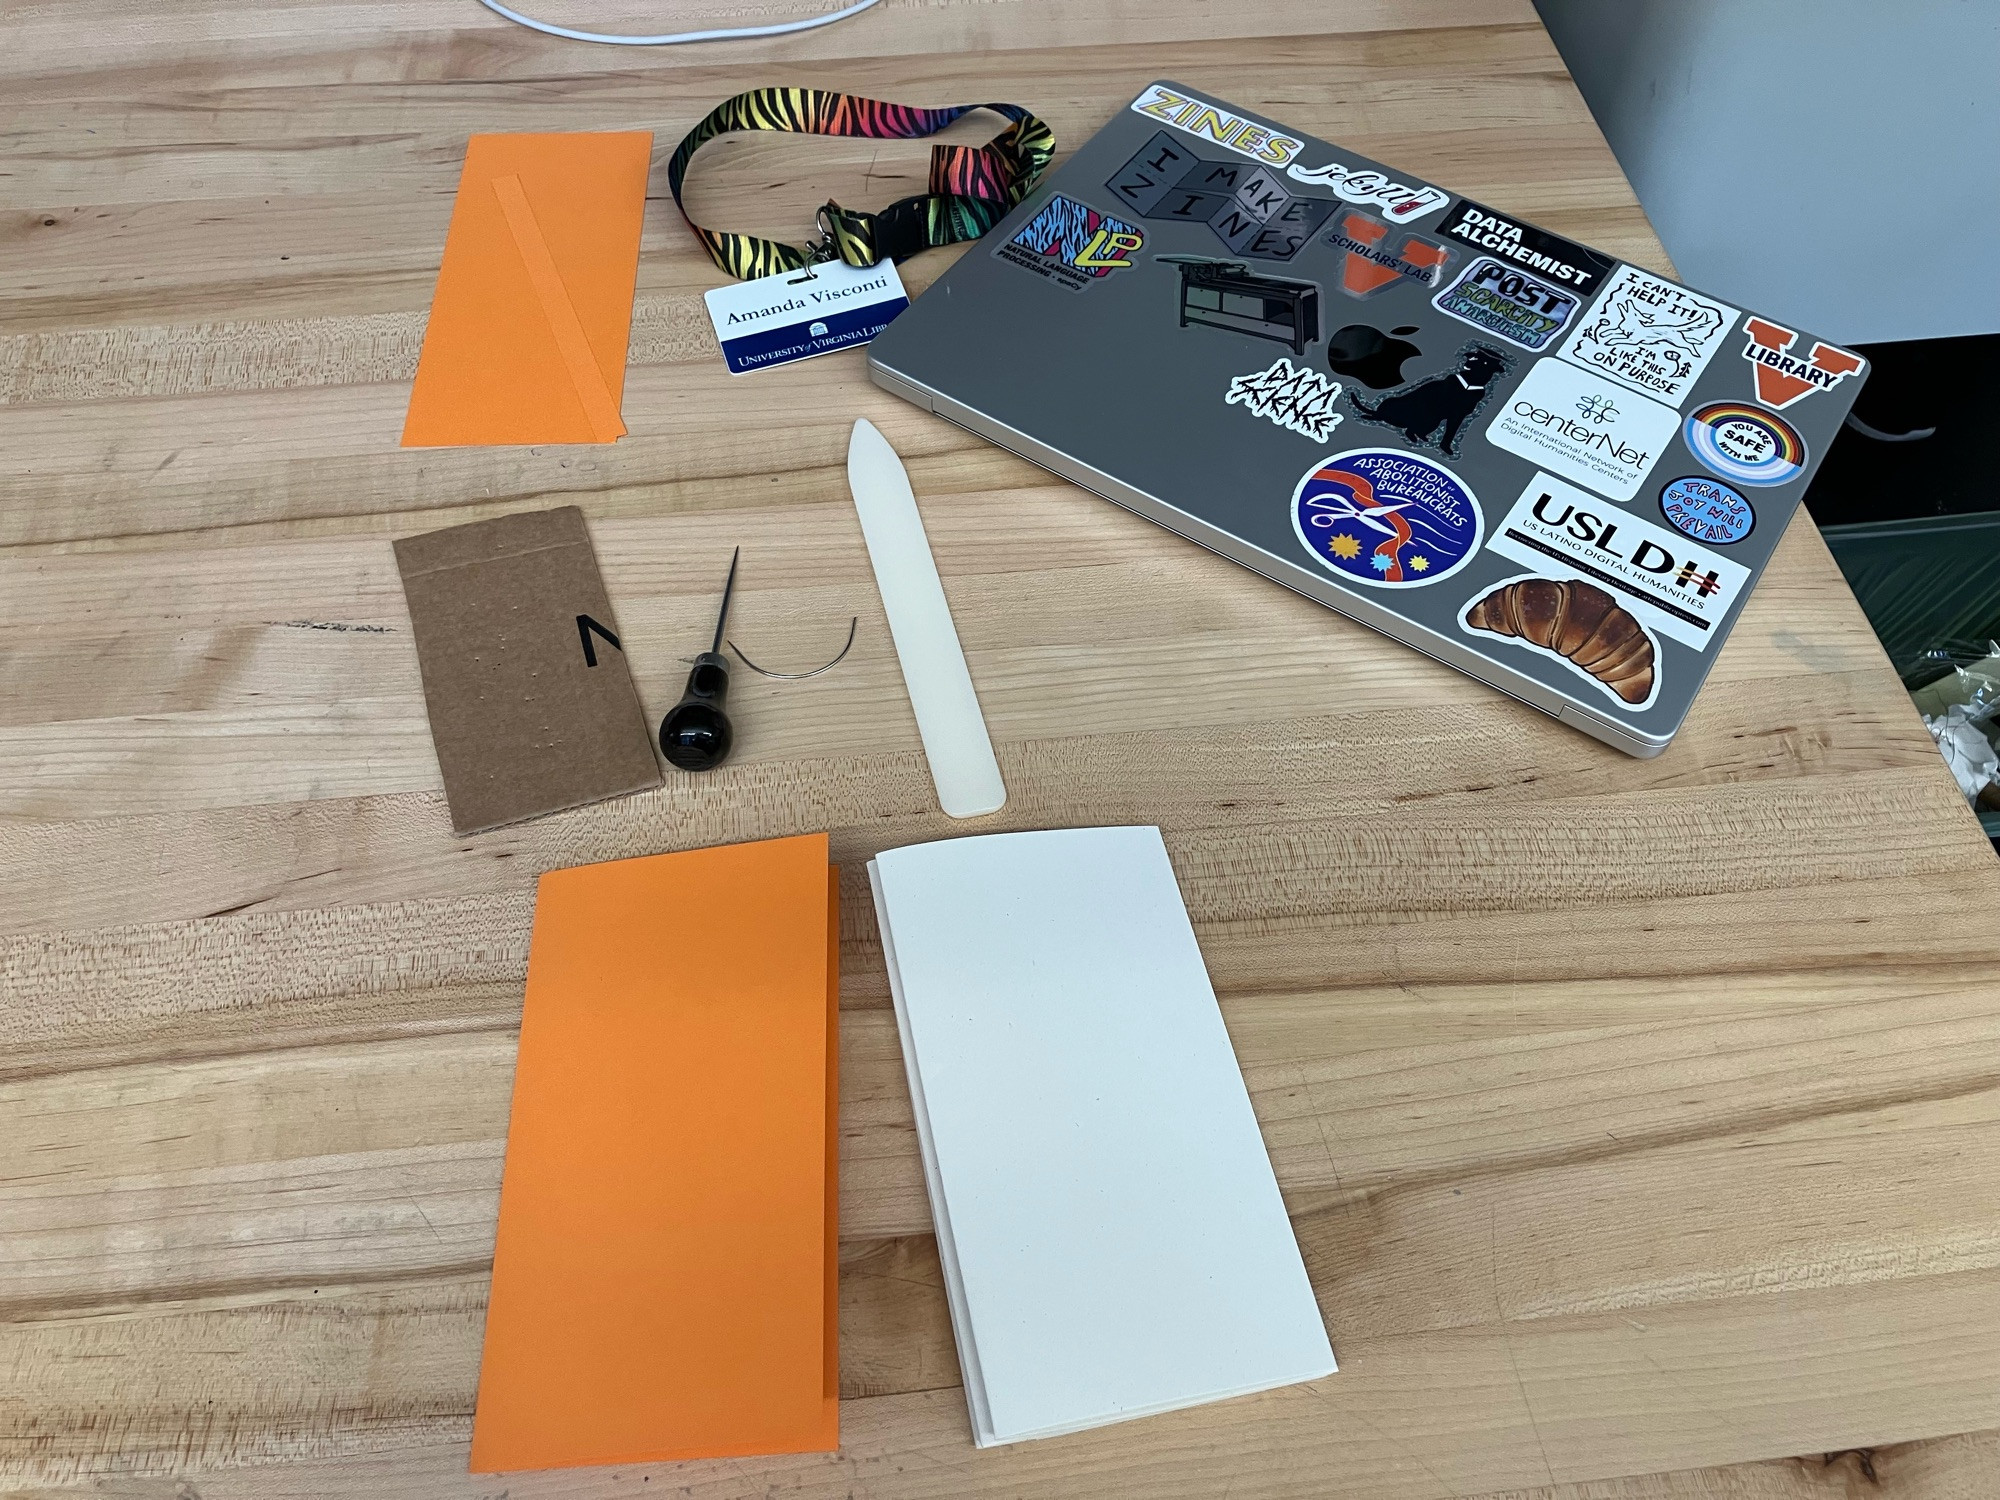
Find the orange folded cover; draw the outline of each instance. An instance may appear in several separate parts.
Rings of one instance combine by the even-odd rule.
[[[404,430],[402,446],[610,442],[625,432],[620,411],[652,138],[645,132],[475,135],[469,141]]]
[[[837,1281],[837,882],[823,834],[593,865],[544,874],[538,892],[471,1453],[473,1472],[835,1449],[838,1444]]]

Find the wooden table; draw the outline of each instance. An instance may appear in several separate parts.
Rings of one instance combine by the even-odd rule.
[[[632,435],[612,447],[401,452],[395,444],[467,133],[652,127],[662,158],[700,112],[738,87],[793,81],[921,102],[1025,101],[1072,146],[1154,76],[1176,76],[1651,265],[1664,258],[1526,0],[1174,0],[1144,8],[1034,0],[891,0],[861,19],[785,41],[647,53],[544,41],[455,0],[81,0],[11,11],[0,61],[0,661],[0,1488],[137,1497],[723,1496],[1846,1495],[1866,1464],[1897,1496],[1992,1494],[2000,1444],[1979,1435],[1833,1460],[1818,1455],[2000,1424],[2000,872],[1809,523],[1797,521],[1673,750],[1630,761],[874,391],[853,354],[733,381],[722,372],[698,299],[717,280],[653,180],[625,411]],[[971,1449],[861,862],[883,846],[969,831],[937,813],[841,473],[848,426],[865,414],[907,455],[1013,795],[991,828],[1150,820],[1164,826],[1344,1368],[1322,1383],[1083,1436],[981,1454]],[[556,865],[823,828],[843,863],[843,1450],[840,1456],[475,1480],[463,1474],[534,879]],[[563,501],[584,505],[649,711],[671,701],[732,543],[746,548],[737,622],[777,662],[812,659],[859,612],[853,658],[809,684],[739,683],[740,754],[712,777],[476,839],[449,836],[390,537]],[[887,202],[922,173],[922,145],[733,139],[703,157],[696,197],[707,222],[799,237],[815,201]],[[1809,1456],[1580,1489],[1574,1481]]]

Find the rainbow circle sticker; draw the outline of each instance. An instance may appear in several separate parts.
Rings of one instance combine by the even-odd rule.
[[[1748,499],[1727,484],[1704,476],[1690,476],[1674,480],[1662,489],[1659,500],[1664,514],[1683,534],[1708,543],[1729,544],[1742,540],[1754,528],[1754,511]]]
[[[1775,414],[1745,403],[1719,402],[1697,409],[1684,422],[1684,438],[1691,451],[1709,470],[1736,483],[1756,487],[1779,486],[1800,476],[1808,460],[1806,445],[1794,427]]]
[[[1385,589],[1416,587],[1436,582],[1460,570],[1478,549],[1483,535],[1483,516],[1474,493],[1450,470],[1427,458],[1399,450],[1363,448],[1325,457],[1299,481],[1292,498],[1292,519],[1298,539],[1320,564],[1347,581]]]

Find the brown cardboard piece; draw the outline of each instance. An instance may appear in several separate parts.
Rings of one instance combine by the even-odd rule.
[[[469,833],[660,785],[662,778],[580,509],[566,507],[543,512],[522,513],[402,539],[394,544],[414,632],[429,718],[455,832]]]

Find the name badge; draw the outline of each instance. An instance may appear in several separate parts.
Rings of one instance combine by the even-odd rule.
[[[739,374],[811,358],[869,342],[910,304],[894,263],[884,259],[872,267],[856,268],[839,261],[822,262],[804,270],[785,271],[753,281],[717,287],[705,293],[707,309],[730,373]]]

